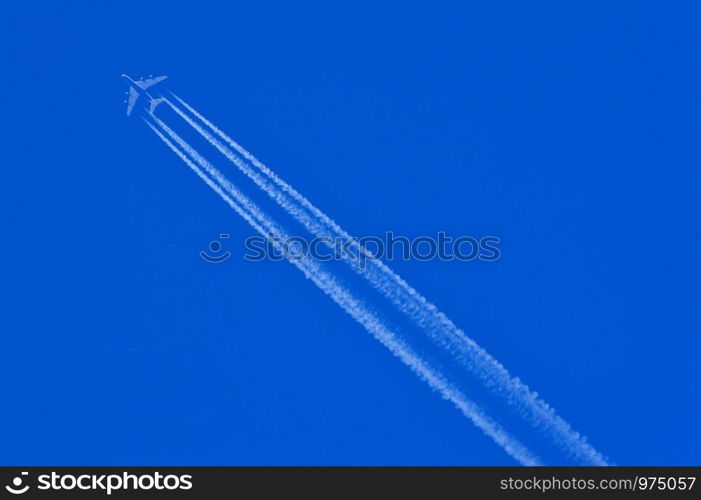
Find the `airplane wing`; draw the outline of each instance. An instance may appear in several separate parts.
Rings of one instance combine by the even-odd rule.
[[[126,114],[129,116],[139,96],[139,93],[132,87],[130,87]]]
[[[133,82],[137,85],[142,89],[146,89],[155,84],[166,79],[168,77],[166,76],[161,76],[157,77],[144,80]]]

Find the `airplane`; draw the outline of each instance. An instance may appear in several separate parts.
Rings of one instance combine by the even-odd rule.
[[[126,113],[128,117],[130,115],[135,104],[139,97],[143,95],[145,98],[149,99],[150,105],[150,113],[153,113],[157,105],[164,101],[164,98],[155,98],[145,91],[146,89],[166,79],[168,76],[162,76],[146,79],[134,80],[125,74],[120,75],[127,80],[130,86]]]

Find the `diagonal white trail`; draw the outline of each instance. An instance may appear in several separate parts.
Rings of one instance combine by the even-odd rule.
[[[502,398],[524,418],[535,429],[539,430],[567,454],[582,464],[607,465],[606,459],[534,392],[525,384],[508,372],[505,367],[463,332],[442,312],[381,261],[373,258],[357,241],[351,246],[357,255],[365,254],[367,267],[361,265],[361,260],[344,256],[346,262],[399,310],[430,335],[432,339],[446,350],[481,380],[492,393]],[[212,132],[208,131],[172,102],[166,101],[172,109],[285,210],[317,237],[335,239],[350,240],[351,236],[332,219],[314,205],[306,198],[181,98],[173,94],[178,103]]]
[[[536,456],[492,419],[477,405],[471,401],[459,390],[447,381],[439,371],[416,353],[379,319],[376,314],[369,309],[365,303],[356,297],[317,262],[308,258],[294,259],[288,260],[299,269],[316,285],[379,341],[408,366],[434,390],[450,401],[481,430],[498,444],[512,457],[524,465],[541,465],[541,461]],[[281,237],[272,243],[281,251],[280,245],[287,237],[284,230],[264,213],[232,184],[211,164],[156,116],[151,116],[160,129],[146,120],[148,125],[160,139],[233,209],[266,239],[271,232]]]

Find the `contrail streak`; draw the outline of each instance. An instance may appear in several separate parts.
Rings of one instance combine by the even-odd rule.
[[[508,372],[506,368],[457,327],[450,319],[380,260],[374,258],[356,241],[352,246],[357,256],[363,255],[368,266],[363,266],[361,259],[344,256],[345,261],[399,310],[430,335],[433,340],[471,371],[492,393],[503,399],[527,421],[566,453],[582,464],[607,465],[606,459],[534,392],[525,384]],[[306,198],[181,98],[173,94],[178,103],[221,139],[223,143],[206,130],[175,104],[167,100],[172,109],[285,210],[317,237],[348,240],[352,237],[332,219],[315,206]]]
[[[450,401],[467,417],[488,436],[505,449],[508,454],[524,465],[541,465],[541,460],[486,414],[482,409],[446,380],[444,376],[416,353],[391,330],[359,299],[340,283],[317,262],[309,258],[295,259],[287,259],[299,269],[316,285],[379,341],[408,366],[434,390]],[[287,237],[283,229],[275,223],[233,185],[210,163],[157,117],[151,116],[161,130],[146,120],[147,124],[160,139],[233,209],[257,231],[266,238],[272,233],[281,237],[272,243],[282,250],[280,241],[284,241]]]

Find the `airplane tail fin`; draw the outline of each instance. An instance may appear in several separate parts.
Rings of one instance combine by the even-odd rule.
[[[159,98],[155,99],[152,99],[150,103],[150,109],[149,111],[152,115],[158,105],[166,100],[165,98]]]

